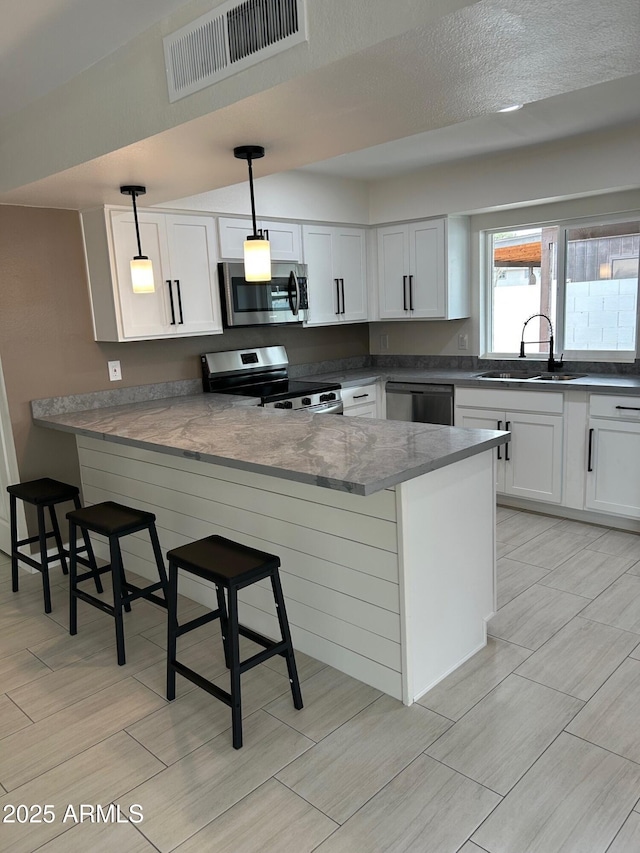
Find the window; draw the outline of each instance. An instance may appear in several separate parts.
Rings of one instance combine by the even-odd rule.
[[[638,286],[640,243],[640,220],[607,224],[547,225],[487,233],[490,268],[490,297],[488,301],[487,332],[488,354],[512,357],[518,355],[523,325],[534,314],[546,314],[553,323],[556,353],[564,352],[567,359],[579,360],[614,359],[631,360],[635,357],[638,310]],[[549,327],[544,317],[527,325],[525,336],[527,355],[546,357],[549,352]]]

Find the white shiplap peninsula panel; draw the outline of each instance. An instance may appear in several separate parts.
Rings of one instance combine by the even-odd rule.
[[[366,498],[101,440],[77,436],[84,493],[87,504],[112,499],[156,512],[160,540],[164,551],[214,532],[279,555],[282,562],[282,579],[295,647],[398,698],[403,698],[395,498],[394,490],[385,490]],[[256,584],[241,594],[241,620],[273,637],[279,636],[272,598],[263,584]],[[129,536],[122,541],[126,566],[144,576],[155,577],[150,550],[143,536]],[[215,595],[208,585],[191,578],[180,590],[190,597],[215,607]]]

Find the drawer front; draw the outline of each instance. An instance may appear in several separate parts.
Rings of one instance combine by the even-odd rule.
[[[478,387],[456,387],[455,391],[455,400],[456,406],[468,406],[476,408],[486,408],[504,410],[512,410],[530,412],[545,412],[560,415],[563,411],[563,392],[558,392],[529,390],[513,390]]]
[[[632,421],[640,421],[640,397],[635,397],[623,395],[608,395],[592,394],[590,397],[590,406],[589,410],[592,417],[596,417],[617,418]]]
[[[376,383],[364,386],[350,387],[342,388],[341,394],[344,406],[346,408],[353,406],[375,403],[377,400],[377,388]]]

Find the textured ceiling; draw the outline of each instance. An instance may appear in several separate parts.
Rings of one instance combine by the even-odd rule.
[[[82,72],[184,4],[188,0],[2,0],[0,36],[0,118],[26,106]]]
[[[250,142],[266,145],[267,155],[256,170],[259,175],[278,172],[349,154],[337,163],[335,172],[352,176],[380,177],[386,168],[405,170],[430,162],[429,156],[450,159],[550,139],[635,118],[639,113],[637,81],[640,73],[640,3],[636,0],[613,0],[608,5],[595,0],[563,0],[560,15],[557,0],[482,0],[422,27],[413,29],[244,98],[201,117],[50,176],[0,195],[1,202],[80,208],[96,204],[121,202],[117,187],[124,182],[141,182],[148,186],[147,204],[168,201],[242,181],[246,170],[230,156],[234,145]],[[499,108],[518,101],[532,106],[510,116],[494,116]],[[383,148],[359,155],[352,153],[378,145]],[[404,139],[395,155],[389,142]],[[433,154],[423,149],[433,139]]]

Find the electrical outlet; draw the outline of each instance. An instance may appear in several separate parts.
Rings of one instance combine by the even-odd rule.
[[[119,359],[118,361],[108,361],[108,367],[109,379],[112,381],[118,381],[122,379],[121,366]]]
[[[458,335],[458,350],[468,350],[468,336],[465,332]]]
[[[380,337],[380,349],[383,350],[388,350],[388,334],[381,334]]]

